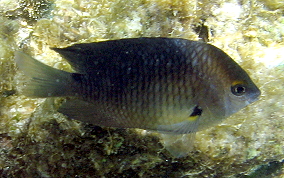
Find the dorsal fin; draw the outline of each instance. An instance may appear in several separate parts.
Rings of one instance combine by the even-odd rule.
[[[64,58],[67,60],[74,70],[75,70],[80,73],[85,73],[86,71],[86,64],[87,64],[90,57],[87,53],[86,49],[84,49],[84,46],[89,46],[86,44],[77,44],[72,46],[64,48],[50,48],[52,49],[60,54]]]
[[[157,59],[164,58],[163,54],[167,54],[167,59],[170,59],[176,57],[177,43],[181,43],[184,41],[182,39],[160,38],[130,38],[126,39],[114,40],[100,42],[86,43],[77,44],[64,48],[51,48],[63,56],[77,72],[82,73],[89,73],[96,72],[110,68],[114,68],[118,66],[125,65],[131,63],[134,65],[141,66],[144,60],[150,64],[155,63]],[[160,60],[160,65],[169,62],[166,60]],[[168,51],[172,50],[173,52]]]

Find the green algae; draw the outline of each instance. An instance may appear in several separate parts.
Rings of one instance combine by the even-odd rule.
[[[238,178],[266,178],[281,177],[283,174],[282,169],[283,171],[283,168],[284,162],[273,161],[268,164],[258,166],[258,167],[249,174],[245,175],[241,174],[236,176]]]
[[[11,81],[12,76],[14,73],[14,64],[12,54],[13,56],[13,51],[15,48],[15,44],[12,37],[13,35],[17,30],[19,28],[17,23],[8,19],[4,17],[0,17],[0,23],[2,24],[0,30],[0,75],[1,79],[0,84],[0,93],[7,91],[12,90]]]
[[[266,6],[268,8],[271,10],[283,10],[284,8],[284,2],[281,0],[261,0]]]
[[[16,5],[13,9],[9,9],[5,10],[4,15],[9,18],[12,19],[20,18],[25,19],[28,23],[32,23],[41,18],[45,16],[47,16],[51,9],[52,5],[53,2],[48,0],[21,0],[17,2],[17,7]]]

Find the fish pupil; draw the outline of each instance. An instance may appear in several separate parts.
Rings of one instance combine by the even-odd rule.
[[[243,95],[246,91],[246,88],[242,85],[238,84],[232,87],[231,88],[232,93],[237,96],[239,96]]]
[[[197,106],[196,106],[190,116],[191,117],[196,116],[200,116],[202,114],[202,110],[201,107]]]

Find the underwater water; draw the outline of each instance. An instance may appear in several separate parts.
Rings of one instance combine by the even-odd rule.
[[[0,177],[147,177],[284,177],[283,161],[284,157],[284,97],[284,45],[283,41],[284,29],[284,3],[280,1],[224,1],[188,0],[172,1],[168,0],[136,1],[125,0],[121,1],[55,0],[23,0],[17,1],[1,0],[0,11],[0,84]],[[138,37],[175,37],[193,40],[203,39],[223,50],[237,62],[249,75],[262,92],[257,101],[215,126],[199,132],[195,135],[194,148],[186,157],[174,158],[164,147],[164,142],[159,133],[136,129],[119,129],[95,126],[69,119],[56,111],[63,99],[39,99],[26,97],[20,94],[26,84],[27,78],[18,70],[14,61],[14,52],[20,50],[55,68],[72,72],[70,65],[49,47],[64,47],[79,43],[97,42],[111,39],[134,38]]]

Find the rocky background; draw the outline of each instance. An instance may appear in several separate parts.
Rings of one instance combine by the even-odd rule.
[[[229,177],[238,178],[253,177],[262,178],[284,176],[284,64],[284,0],[220,0],[216,1],[204,0],[99,0],[95,1],[87,0],[1,0],[0,9],[0,177],[129,177]],[[226,120],[219,125],[197,133],[194,150],[185,158],[174,158],[165,150],[158,134],[136,129],[118,129],[97,127],[67,119],[55,110],[51,100],[27,98],[19,93],[25,82],[25,76],[15,68],[14,51],[20,50],[53,67],[71,71],[70,66],[60,56],[50,49],[50,47],[65,47],[77,43],[136,37],[177,37],[195,40],[203,39],[225,51],[245,69],[262,91],[261,99]]]

